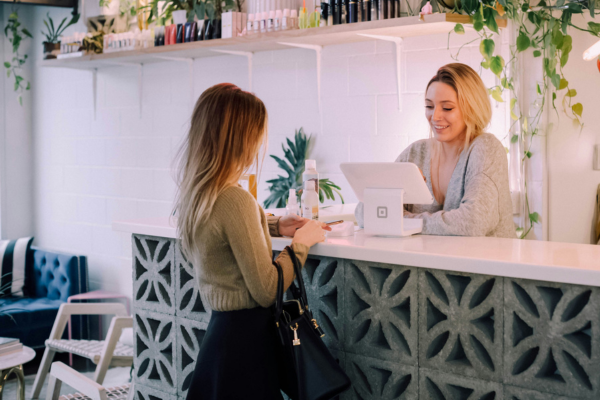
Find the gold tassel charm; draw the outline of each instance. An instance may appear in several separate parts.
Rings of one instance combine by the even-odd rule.
[[[293,346],[298,346],[301,344],[299,339],[297,335],[298,324],[296,322],[295,327],[290,326],[290,327],[294,333]]]
[[[322,330],[317,323],[316,319],[312,319],[311,321],[313,322],[315,331],[318,333],[321,338],[322,338],[326,335],[325,334]]]

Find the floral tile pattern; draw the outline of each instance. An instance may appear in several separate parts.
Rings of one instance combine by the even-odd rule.
[[[177,365],[175,316],[152,312],[145,310],[134,309],[134,328],[135,336],[134,371],[135,383],[145,385],[163,392],[175,394],[177,374],[175,366]]]
[[[133,257],[133,300],[135,308],[174,314],[175,306],[174,241],[169,239],[138,235],[133,235],[132,239]]]
[[[454,374],[501,382],[502,376],[503,289],[503,279],[498,277],[433,270],[419,270],[420,345],[419,350],[419,366],[431,369],[443,370]]]
[[[177,317],[176,320],[176,332],[178,364],[176,365],[177,381],[177,394],[181,397],[185,397],[192,381],[196,363],[200,348],[205,335],[208,323],[203,321],[198,321]]]
[[[204,303],[201,298],[198,288],[195,271],[192,265],[187,260],[183,254],[179,241],[175,241],[175,277],[176,287],[175,291],[176,305],[176,315],[182,317],[194,320],[208,322],[210,319],[210,314],[211,310]]]
[[[413,268],[360,261],[344,261],[345,269],[345,299],[346,305],[345,348],[347,352],[388,360],[410,365],[417,365],[417,270]]]
[[[504,372],[505,382],[513,385],[536,390],[542,388],[545,392],[588,399],[600,399],[600,290],[597,288],[546,282],[512,279],[505,280],[505,367]]]

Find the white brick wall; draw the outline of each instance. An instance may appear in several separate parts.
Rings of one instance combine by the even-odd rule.
[[[142,116],[138,104],[138,73],[136,67],[117,67],[98,70],[97,117],[93,118],[91,72],[35,67],[33,108],[45,112],[36,115],[34,127],[36,154],[35,170],[38,192],[36,199],[36,244],[88,255],[92,286],[131,294],[129,235],[111,231],[110,224],[113,220],[166,215],[170,214],[175,188],[170,169],[172,159],[187,128],[192,108],[190,89],[195,99],[208,87],[221,82],[232,82],[245,89],[249,86],[245,58],[232,55],[194,60],[193,87],[190,83],[188,64],[179,62],[164,62],[144,66]],[[426,83],[442,64],[453,61],[450,56],[469,36],[451,38],[451,51],[446,50],[447,35],[405,39],[402,68],[403,80],[402,113],[398,110],[393,47],[388,43],[374,41],[327,47],[323,50],[322,89],[322,112],[318,109],[316,79],[316,60],[313,52],[301,49],[257,53],[254,58],[253,90],[266,104],[269,114],[269,153],[282,156],[281,142],[301,126],[315,138],[313,154],[321,174],[340,184],[347,202],[356,200],[339,169],[339,163],[347,161],[393,161],[409,143],[429,135],[423,107],[423,93]],[[266,156],[259,188],[259,201],[267,197],[265,181],[280,172],[275,163]],[[495,119],[491,131],[501,138],[505,136],[506,124],[505,106],[494,106]],[[477,49],[464,48],[459,59],[476,68],[480,61]],[[47,9],[35,8],[36,21],[40,22]],[[494,77],[483,74],[487,85],[494,85]]]

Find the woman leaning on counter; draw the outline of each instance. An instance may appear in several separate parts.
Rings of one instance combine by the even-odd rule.
[[[512,206],[509,188],[506,151],[498,139],[485,131],[491,120],[492,112],[487,90],[478,74],[468,66],[457,62],[442,67],[427,85],[425,100],[425,114],[431,129],[431,138],[414,142],[398,156],[395,162],[412,162],[421,169],[428,186],[434,197],[434,202],[429,205],[405,205],[405,217],[424,219],[422,234],[437,235],[516,237],[512,214]],[[356,217],[359,225],[363,226],[363,203],[356,208]]]

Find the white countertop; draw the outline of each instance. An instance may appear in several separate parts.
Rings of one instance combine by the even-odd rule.
[[[356,232],[353,237],[328,238],[326,242],[315,245],[311,250],[310,254],[330,257],[377,262],[510,277],[595,286],[600,286],[600,246],[591,245],[496,238],[452,237],[418,235],[402,238],[390,238],[367,236],[361,231]],[[130,233],[173,238],[177,235],[174,221],[167,218],[155,218],[142,220],[113,222],[113,229]],[[273,250],[281,250],[292,241],[288,238],[273,238]]]

